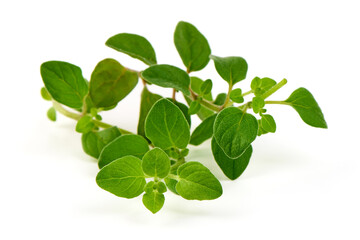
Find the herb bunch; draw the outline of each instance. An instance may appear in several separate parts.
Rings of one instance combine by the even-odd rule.
[[[69,63],[60,61],[49,61],[41,64],[41,76],[45,86],[40,90],[43,98],[52,102],[52,107],[46,112],[49,119],[55,122],[57,112],[77,121],[75,130],[81,134],[82,146],[85,153],[97,159],[100,170],[96,177],[97,184],[105,190],[119,197],[134,198],[142,194],[143,205],[154,214],[161,209],[165,201],[164,193],[168,190],[188,200],[211,200],[220,197],[223,191],[219,181],[202,163],[185,160],[189,152],[188,145],[199,145],[211,138],[211,148],[215,161],[226,176],[232,180],[237,179],[246,169],[252,154],[252,142],[259,136],[276,131],[276,124],[273,116],[267,113],[266,106],[270,104],[280,104],[290,106],[297,111],[302,120],[310,126],[321,128],[328,128],[323,114],[312,94],[305,88],[296,89],[286,100],[280,101],[267,100],[270,96],[287,83],[286,78],[278,82],[268,77],[257,77],[253,78],[246,92],[235,85],[247,77],[248,63],[241,57],[221,57],[212,55],[208,41],[191,23],[179,22],[176,27],[174,35],[174,42],[186,70],[170,65],[157,63],[155,51],[149,41],[143,37],[135,34],[123,33],[111,37],[106,41],[107,46],[141,61],[150,66],[142,71],[136,71],[125,67],[114,59],[104,59],[98,63],[92,73],[89,82],[84,78],[79,67]],[[101,112],[111,110],[135,88],[140,78],[143,84],[143,90],[141,95],[140,114],[136,134],[102,121]],[[203,80],[192,75],[197,71],[201,70],[212,60],[219,75],[228,85],[228,92],[212,96],[212,79]],[[148,90],[150,84],[173,89],[173,98],[165,98]],[[196,114],[202,121],[191,134],[191,116]],[[177,92],[182,92],[187,105],[176,100]],[[244,98],[249,96],[249,101],[245,102]]]

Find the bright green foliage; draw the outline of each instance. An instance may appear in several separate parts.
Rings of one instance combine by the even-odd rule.
[[[155,65],[151,66],[142,72],[142,78],[149,82],[162,87],[169,88],[173,88],[177,90],[181,91],[186,95],[190,95],[189,88],[190,82],[190,78],[188,74],[184,71],[174,66],[163,64]]]
[[[151,177],[164,178],[169,174],[170,170],[170,160],[168,156],[164,151],[159,148],[155,148],[147,152],[143,157],[142,162],[142,166],[143,172],[147,175]]]
[[[191,24],[186,22],[181,21],[177,24],[174,35],[174,42],[177,50],[183,62],[186,67],[188,72],[197,71],[201,70],[208,64],[209,60],[209,55],[211,54],[211,50],[207,40],[198,30],[198,29]]]
[[[55,108],[52,107],[48,109],[47,114],[48,119],[52,121],[56,121],[56,112]]]
[[[268,78],[262,78],[256,77],[252,80],[251,84],[251,88],[254,93],[255,96],[260,96],[265,93],[269,90],[274,86],[276,85],[276,81],[272,79]]]
[[[103,148],[102,152],[100,153],[98,165],[100,169],[101,168],[113,161],[119,158],[130,155],[137,157],[141,159],[144,155],[149,149],[148,142],[142,137],[138,135],[122,135],[115,139]]]
[[[88,92],[88,86],[84,78],[83,78],[81,69],[77,66],[66,62],[56,61],[49,61],[42,64],[40,69],[42,78],[45,86],[47,90],[51,95],[52,98],[58,102],[72,108],[81,108],[83,104],[83,100],[85,96]]]
[[[322,112],[318,104],[311,93],[306,89],[304,88],[297,88],[299,89],[295,90],[285,102],[293,107],[298,113],[303,121],[309,125],[315,127],[323,128],[327,128],[327,124],[325,120]]]
[[[148,193],[147,191],[143,196],[142,201],[145,207],[149,210],[154,214],[160,210],[163,206],[165,201],[165,197],[164,194],[160,193],[156,190]]]
[[[271,115],[265,114],[263,116],[262,114],[260,121],[260,125],[263,130],[267,132],[270,132],[275,133],[276,129],[276,124],[274,119]]]
[[[90,96],[93,102],[96,107],[110,107],[115,105],[129,94],[133,89],[136,85],[138,81],[138,76],[136,72],[127,69],[114,59],[105,59],[98,63],[93,72],[91,76],[90,85]]]
[[[215,114],[207,118],[195,129],[191,135],[190,144],[195,145],[195,146],[199,145],[208,139],[209,139],[212,137],[213,133],[213,126],[217,115]]]
[[[230,179],[233,180],[237,179],[245,170],[248,165],[250,158],[252,154],[252,146],[250,145],[239,157],[235,158],[229,158],[217,143],[214,137],[211,142],[212,151],[214,158],[218,165],[226,176]]]
[[[253,115],[245,113],[239,109],[234,107],[228,107],[221,111],[217,116],[215,120],[214,127],[214,136],[218,144],[222,149],[227,156],[231,158],[238,158],[249,146],[255,139],[257,135],[258,127],[258,123],[256,119]]]
[[[137,133],[142,136],[145,137],[145,131],[144,127],[146,116],[147,118],[148,113],[155,102],[162,98],[161,96],[150,92],[146,86],[143,89],[141,96],[140,111],[138,125],[137,129]]]
[[[138,196],[144,191],[144,187],[146,183],[144,174],[143,174],[141,166],[141,160],[133,156],[125,156],[110,163],[104,167],[100,170],[96,177],[96,181],[99,186],[100,187],[107,191],[114,194],[119,197],[128,198],[133,198]]]
[[[216,177],[204,166],[198,162],[188,162],[178,168],[178,175],[180,179],[176,186],[176,190],[179,195],[186,199],[191,200],[209,200],[219,198],[222,194],[222,188],[220,183]]]
[[[240,81],[245,79],[246,77],[247,72],[248,68],[247,62],[243,58],[239,57],[224,57],[224,58],[211,55],[210,58],[214,61],[215,67],[220,76],[231,85],[233,85]]]
[[[77,122],[75,130],[80,133],[87,133],[93,130],[95,126],[94,122],[93,121],[91,116],[86,115],[79,119],[79,121]]]
[[[47,88],[43,87],[41,89],[41,95],[43,99],[47,101],[51,101],[52,99],[52,98],[50,94],[46,89]]]
[[[188,145],[190,138],[190,134],[189,125],[181,110],[173,103],[166,99],[160,99],[154,104],[147,117],[145,123],[145,133],[147,138],[149,138],[154,145],[163,149],[164,150],[168,149],[172,147],[183,149]]]
[[[273,117],[265,112],[268,104],[279,104],[292,106],[306,123],[315,127],[328,128],[320,108],[311,93],[303,87],[293,92],[286,101],[267,100],[288,82],[285,78],[277,83],[274,79],[254,77],[250,85],[251,89],[234,88],[234,84],[246,78],[248,67],[247,63],[242,57],[219,57],[211,55],[211,51],[207,40],[194,26],[186,22],[179,22],[175,29],[174,38],[175,45],[187,71],[174,66],[163,64],[157,65],[155,52],[149,41],[138,35],[126,33],[118,34],[108,39],[105,45],[142,61],[148,65],[146,69],[130,70],[113,59],[105,59],[98,63],[91,76],[90,82],[83,78],[80,68],[69,63],[57,61],[46,62],[41,65],[41,76],[45,86],[41,90],[41,96],[52,104],[47,114],[50,120],[55,121],[58,113],[77,121],[76,130],[82,134],[81,140],[84,152],[98,160],[99,172],[95,180],[101,188],[120,197],[133,198],[142,195],[143,205],[153,213],[159,212],[165,202],[164,193],[168,190],[188,200],[210,200],[220,197],[223,191],[220,182],[205,166],[191,158],[202,151],[190,153],[189,143],[196,146],[211,138],[211,147],[213,159],[225,175],[232,180],[239,178],[248,166],[253,150],[252,145],[257,136],[276,131],[277,126]],[[139,76],[144,86],[141,96],[139,119],[137,125],[137,135],[129,131],[102,121],[101,112],[111,110],[136,87]],[[197,77],[190,77],[189,73],[203,69],[212,58],[217,72],[228,84],[226,93],[219,93],[214,101],[212,96],[221,89],[209,79],[205,81]],[[152,84],[169,89],[168,93],[173,94],[171,100],[151,92],[147,87]],[[191,120],[195,117],[190,114],[197,114],[201,121],[190,135]],[[128,112],[120,111],[119,119],[124,122],[129,118]],[[178,91],[182,92],[187,104],[182,103]],[[259,115],[257,119],[250,111]],[[217,80],[219,76],[211,78]]]
[[[244,102],[244,99],[242,94],[242,90],[239,88],[235,89],[233,89],[230,93],[230,98],[232,101],[236,103],[240,103]]]
[[[118,51],[126,54],[132,57],[140,60],[144,62],[145,64],[150,65],[156,64],[156,57],[155,52],[152,46],[148,40],[141,36],[134,34],[125,33],[121,33],[111,37],[107,40],[106,45]]]
[[[255,97],[257,96],[253,97],[252,102],[252,106],[254,113],[259,113],[264,106],[265,106],[265,102],[263,98],[259,97]]]
[[[113,127],[99,131],[93,131],[83,134],[81,139],[84,152],[91,156],[95,158],[99,157],[101,152],[104,147],[116,138],[120,136],[121,134],[118,128],[116,127]]]

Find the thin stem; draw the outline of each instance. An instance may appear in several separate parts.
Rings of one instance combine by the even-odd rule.
[[[248,91],[242,94],[243,97],[248,95],[254,92],[255,91],[251,90],[249,91]]]
[[[178,159],[175,164],[171,166],[172,171],[173,170],[177,169],[177,168],[185,163],[185,158],[183,157],[179,159]]]
[[[290,103],[283,101],[265,101],[265,104],[277,104],[288,105],[292,105]]]
[[[216,112],[220,112],[221,110],[221,106],[216,105],[210,102],[205,99],[201,99],[200,101],[200,105],[201,104],[205,107]],[[190,87],[191,96],[192,100],[197,100],[199,98],[198,94],[196,94]]]
[[[232,90],[233,86],[230,82],[227,95],[224,103],[221,107],[221,109],[224,109],[226,107],[230,100],[230,94]]]
[[[264,100],[265,99],[270,96],[282,87],[288,82],[286,81],[288,80],[284,79],[278,83],[274,86],[268,91],[261,96]]]
[[[172,98],[175,102],[176,100],[176,89],[174,88],[173,87]]]

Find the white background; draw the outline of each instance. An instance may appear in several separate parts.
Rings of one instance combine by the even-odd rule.
[[[359,28],[360,18],[358,1],[315,1],[194,1],[121,1],[37,1],[1,1],[0,6],[0,88],[1,108],[0,239],[137,239],[141,237],[163,239],[237,238],[242,239],[360,239],[359,226],[360,204],[359,110],[360,39]],[[121,199],[99,188],[94,180],[98,170],[96,162],[82,152],[79,134],[74,131],[75,122],[59,115],[56,123],[47,120],[46,113],[51,104],[42,100],[39,93],[42,85],[39,69],[42,62],[50,60],[68,61],[82,68],[84,76],[88,78],[97,62],[108,57],[114,58],[130,68],[144,70],[145,64],[106,47],[104,43],[112,35],[123,32],[135,33],[146,37],[155,48],[159,63],[167,63],[182,67],[182,63],[173,44],[173,31],[179,20],[191,22],[206,36],[216,56],[243,56],[249,64],[248,80],[255,76],[275,78],[278,82],[285,77],[290,82],[270,99],[283,100],[297,87],[305,87],[313,93],[323,111],[329,126],[328,130],[312,128],[303,123],[294,110],[285,106],[269,106],[268,110],[277,120],[277,133],[264,136],[255,141],[253,157],[248,168],[242,176],[234,182],[227,180],[213,161],[208,142],[193,150],[188,159],[203,162],[222,182],[224,192],[222,197],[213,201],[187,201],[167,191],[165,206],[155,216],[142,206],[141,197],[131,200]],[[141,83],[120,105],[117,109],[103,114],[104,120],[136,132]],[[218,78],[212,62],[196,76],[213,79],[216,93],[226,91],[226,83]],[[151,86],[152,90],[169,97],[172,92]],[[248,90],[249,81],[243,81],[237,86]],[[194,127],[199,121],[194,117]]]

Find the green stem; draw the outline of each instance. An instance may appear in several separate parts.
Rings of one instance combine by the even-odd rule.
[[[69,118],[73,119],[77,121],[82,117],[82,114],[78,114],[71,112],[66,109],[60,104],[57,102],[53,100],[53,107],[54,107],[56,111]],[[93,121],[95,124],[97,126],[101,128],[108,128],[113,127],[113,125],[97,120],[94,119]],[[135,134],[131,132],[121,128],[118,128],[121,133],[124,134]]]
[[[254,92],[255,91],[251,90],[242,94],[243,97],[248,95]]]
[[[221,110],[221,106],[216,105],[210,102],[205,99],[201,99],[200,102],[200,104],[207,108],[216,112],[220,112]],[[191,88],[189,89],[191,93],[191,97],[193,101],[198,99],[199,98],[198,94],[196,94]]]
[[[268,91],[261,96],[264,100],[265,99],[270,96],[282,87],[288,82],[286,81],[288,80],[284,79],[278,83],[274,86]]]
[[[283,101],[265,101],[265,104],[277,104],[288,105],[292,105],[290,103]]]
[[[173,165],[171,167],[172,170],[176,169],[180,166],[185,163],[185,158],[181,157],[183,158],[178,159],[176,163]]]
[[[233,84],[231,83],[229,83],[229,86],[227,95],[224,103],[221,107],[221,109],[224,109],[226,107],[230,100],[230,94],[232,90],[233,86]]]

